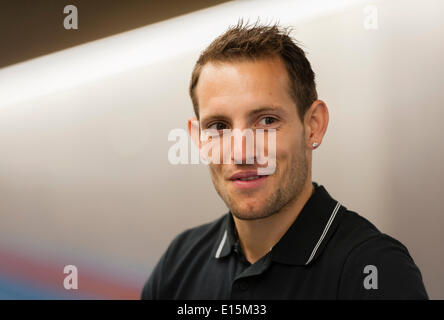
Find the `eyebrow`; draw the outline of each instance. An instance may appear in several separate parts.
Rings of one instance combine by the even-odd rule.
[[[284,109],[278,106],[276,107],[268,106],[264,106],[250,112],[249,115],[250,117],[260,113],[267,112],[267,111],[276,112],[281,114],[286,115],[287,113]]]
[[[276,112],[281,114],[286,117],[287,113],[283,108],[276,106],[278,107],[267,106],[263,106],[248,112],[248,117],[250,118],[258,114],[265,112]],[[214,114],[207,116],[209,117],[201,118],[201,123],[203,124],[215,119],[228,121],[229,119],[227,116],[219,113]]]

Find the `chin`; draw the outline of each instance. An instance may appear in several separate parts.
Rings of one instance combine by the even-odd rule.
[[[257,205],[253,207],[251,206],[245,207],[244,205],[240,208],[235,208],[231,209],[231,211],[235,217],[241,220],[255,220],[265,218],[271,215],[266,212],[264,212],[264,208],[263,207],[259,207],[258,209]]]

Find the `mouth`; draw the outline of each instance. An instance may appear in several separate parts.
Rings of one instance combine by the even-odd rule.
[[[251,171],[242,171],[238,172],[231,176],[229,180],[231,181],[236,188],[241,189],[251,189],[256,188],[262,185],[269,175],[259,175],[257,174],[257,170],[253,170]]]

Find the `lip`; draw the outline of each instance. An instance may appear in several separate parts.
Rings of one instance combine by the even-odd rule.
[[[248,178],[251,177],[258,176],[257,170],[245,170],[243,171],[239,171],[232,175],[229,180],[239,189],[249,189],[256,188],[263,184],[268,177],[268,175],[258,175],[261,176],[257,179],[244,181],[238,179],[244,178]]]
[[[241,171],[238,171],[232,175],[229,179],[232,180],[236,180],[242,178],[247,178],[255,176],[259,175],[258,174],[257,170],[245,170]]]

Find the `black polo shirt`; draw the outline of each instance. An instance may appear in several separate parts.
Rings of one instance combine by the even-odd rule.
[[[315,191],[303,208],[296,220],[276,245],[264,256],[252,265],[245,259],[238,241],[232,216],[229,212],[214,222],[190,229],[177,236],[163,255],[143,288],[141,299],[356,299],[428,299],[420,272],[405,246],[393,238],[380,232],[374,225],[356,213],[348,210],[330,196],[324,187],[314,183]]]

